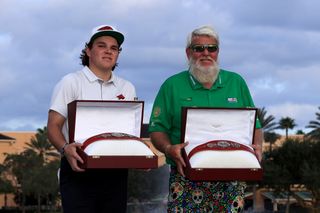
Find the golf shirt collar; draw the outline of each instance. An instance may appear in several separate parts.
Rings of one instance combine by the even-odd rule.
[[[199,89],[204,88],[202,84],[198,81],[195,78],[188,70],[189,74],[189,81],[193,89]],[[223,80],[221,73],[221,69],[218,74],[218,76],[212,87],[211,86],[210,90],[214,90],[219,88],[222,87],[223,87],[223,82],[222,78]]]
[[[112,73],[111,72],[111,77],[108,81],[104,81],[96,76],[90,69],[89,67],[85,66],[83,70],[84,73],[87,78],[90,82],[98,81],[99,82],[110,83],[114,83],[115,85],[116,80],[116,76]]]

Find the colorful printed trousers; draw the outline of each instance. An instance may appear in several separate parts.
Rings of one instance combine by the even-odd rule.
[[[210,212],[215,213],[231,213],[242,212],[244,208],[244,191],[246,187],[246,183],[237,181],[231,182],[199,182],[191,181],[187,179],[182,176],[177,172],[176,168],[172,167],[171,169],[169,183],[168,208],[168,213],[206,213]]]

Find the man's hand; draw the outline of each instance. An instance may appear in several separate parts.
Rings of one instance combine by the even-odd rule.
[[[258,145],[252,144],[252,146],[259,161],[260,163],[262,159],[262,149],[261,145]]]
[[[150,135],[151,140],[153,144],[158,150],[162,152],[168,157],[172,159],[176,163],[177,169],[180,174],[185,177],[184,170],[183,172],[183,167],[186,167],[186,164],[183,159],[181,153],[182,149],[188,145],[188,142],[181,144],[172,145],[167,133],[163,132],[152,132]]]
[[[77,152],[77,148],[81,148],[82,144],[78,143],[71,143],[66,146],[65,146],[64,150],[64,154],[68,161],[72,169],[77,172],[81,172],[85,171],[85,170],[79,167],[78,162],[83,163],[84,163],[83,159],[79,156]]]
[[[185,176],[183,167],[186,167],[186,164],[181,154],[182,149],[188,145],[188,142],[185,142],[187,143],[172,145],[167,145],[167,147],[165,149],[165,155],[169,157],[173,160],[175,161],[177,168],[178,171],[184,178]]]
[[[62,132],[62,128],[66,120],[64,116],[55,111],[51,110],[49,112],[48,118],[48,122],[47,126],[48,130],[48,138],[50,142],[54,145],[57,150],[60,150],[63,145],[67,143],[64,136]],[[71,167],[74,171],[81,172],[86,170],[79,168],[78,163],[77,165],[78,161],[83,164],[83,161],[76,151],[76,149],[81,147],[81,144],[75,143],[71,143],[64,146],[64,155],[67,159]]]
[[[255,152],[256,155],[260,163],[262,159],[262,150],[263,138],[263,134],[262,129],[256,129],[255,132],[254,137],[254,141],[252,147],[254,148]]]

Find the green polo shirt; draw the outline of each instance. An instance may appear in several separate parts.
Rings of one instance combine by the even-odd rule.
[[[162,85],[155,99],[149,123],[149,132],[164,132],[168,134],[172,144],[180,144],[181,114],[181,110],[183,106],[194,107],[224,107],[229,108],[250,107],[254,107],[253,101],[246,83],[244,79],[240,75],[236,73],[224,70],[220,70],[218,77],[211,89],[206,89],[187,71],[183,71],[167,79]],[[260,122],[256,121],[256,128],[261,128]],[[169,160],[168,163],[172,164],[173,162]]]

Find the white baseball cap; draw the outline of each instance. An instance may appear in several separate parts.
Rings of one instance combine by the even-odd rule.
[[[91,43],[97,38],[103,36],[110,36],[116,39],[119,46],[123,43],[124,39],[124,35],[120,32],[116,30],[117,29],[110,25],[101,25],[94,28],[93,28],[91,36],[89,40],[89,43]]]

